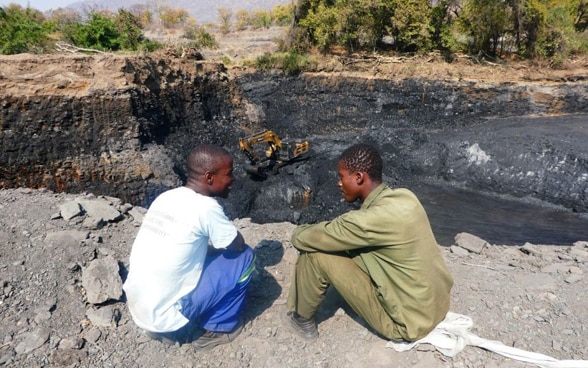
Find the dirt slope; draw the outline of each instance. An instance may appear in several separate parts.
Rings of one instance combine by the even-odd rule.
[[[308,68],[311,73],[340,73],[344,75],[374,78],[396,79],[417,78],[446,81],[483,84],[507,83],[512,84],[524,82],[546,84],[588,80],[588,59],[584,57],[571,60],[556,68],[550,68],[547,63],[526,61],[522,62],[503,61],[499,62],[490,62],[476,59],[463,55],[454,55],[451,63],[445,62],[441,54],[433,53],[425,55],[403,56],[388,55],[380,56],[367,53],[350,55],[343,54],[327,58],[320,55],[310,56]],[[104,54],[84,55],[78,54],[37,55],[23,54],[7,56],[0,56],[0,87],[5,94],[20,95],[44,95],[61,94],[78,96],[90,93],[95,89],[122,88],[128,84],[121,67],[128,54]],[[253,70],[243,65],[244,61],[248,64],[268,52],[277,51],[279,42],[288,31],[284,27],[273,27],[266,30],[234,32],[226,35],[214,34],[219,44],[218,48],[200,50],[205,59],[212,62],[228,62],[230,73],[234,75]],[[154,58],[163,55],[169,56],[169,50],[164,49],[153,54]]]

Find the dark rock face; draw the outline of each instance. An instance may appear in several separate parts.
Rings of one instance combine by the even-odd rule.
[[[380,148],[386,161],[386,180],[394,185],[410,181],[442,181],[463,187],[520,197],[532,197],[582,212],[588,211],[588,154],[585,143],[588,139],[588,94],[585,82],[540,86],[535,84],[479,85],[468,82],[442,82],[419,80],[396,81],[341,76],[261,74],[257,73],[230,77],[222,65],[198,61],[159,59],[138,57],[116,59],[108,64],[113,72],[113,87],[96,88],[81,94],[61,93],[60,84],[53,90],[31,96],[6,93],[0,96],[1,112],[0,188],[26,186],[73,192],[87,191],[116,196],[133,203],[147,206],[160,191],[182,184],[185,175],[184,158],[194,144],[204,142],[222,145],[234,153],[237,179],[231,197],[224,204],[230,217],[250,217],[258,221],[315,221],[331,217],[349,207],[339,197],[335,167],[338,156],[343,149],[358,141],[372,142]],[[238,138],[262,129],[272,129],[285,141],[309,140],[312,144],[309,159],[283,168],[280,173],[262,181],[252,179],[240,168],[246,158],[238,150]],[[558,119],[521,117],[537,115],[567,114]]]
[[[470,82],[460,85],[418,80],[400,82],[337,77],[274,77],[250,75],[239,81],[249,102],[263,107],[264,117],[275,131],[302,139],[311,139],[315,158],[302,165],[294,176],[298,178],[293,188],[313,187],[313,210],[301,212],[304,221],[312,221],[332,216],[331,211],[339,200],[334,169],[338,153],[348,146],[359,141],[372,142],[382,150],[386,164],[387,181],[396,184],[413,181],[444,181],[463,187],[494,193],[507,194],[517,198],[530,197],[582,212],[588,211],[588,131],[588,116],[581,114],[588,112],[588,93],[585,85],[561,84],[552,86],[520,85],[477,86]],[[537,115],[572,114],[557,117]],[[332,204],[319,204],[324,200]]]
[[[230,87],[223,65],[208,63],[168,62],[146,58],[113,60],[112,73],[122,73],[126,87],[91,90],[81,96],[61,95],[59,89],[47,90],[46,94],[31,96],[1,95],[0,100],[2,107],[2,149],[0,153],[0,187],[46,187],[56,191],[110,193],[130,201],[141,203],[147,202],[159,191],[179,184],[176,165],[194,143],[203,142],[225,144],[225,139],[238,136],[226,122],[233,110],[229,96]]]

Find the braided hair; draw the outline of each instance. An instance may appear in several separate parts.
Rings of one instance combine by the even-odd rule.
[[[368,174],[373,181],[382,182],[383,161],[379,152],[375,147],[365,143],[358,143],[344,150],[339,159],[339,162],[348,170],[352,172],[364,172]]]

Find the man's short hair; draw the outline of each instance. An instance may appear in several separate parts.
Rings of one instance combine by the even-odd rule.
[[[339,163],[340,161],[346,169],[352,172],[366,172],[372,180],[381,182],[382,180],[383,161],[380,152],[374,147],[365,143],[358,143],[344,150],[339,159]]]
[[[218,163],[220,159],[227,156],[231,157],[230,153],[225,149],[219,146],[208,144],[202,144],[195,147],[190,153],[187,158],[188,170],[195,173],[202,174],[206,172],[206,171],[215,172]]]

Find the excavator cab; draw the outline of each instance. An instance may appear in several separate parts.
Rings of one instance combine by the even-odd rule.
[[[276,175],[281,167],[299,159],[303,159],[305,154],[309,151],[310,146],[308,140],[301,143],[291,143],[283,142],[272,130],[264,130],[260,132],[239,139],[239,146],[241,151],[243,151],[249,160],[249,165],[244,168],[249,174],[266,179],[270,170]],[[267,146],[261,156],[255,146],[266,142]]]

